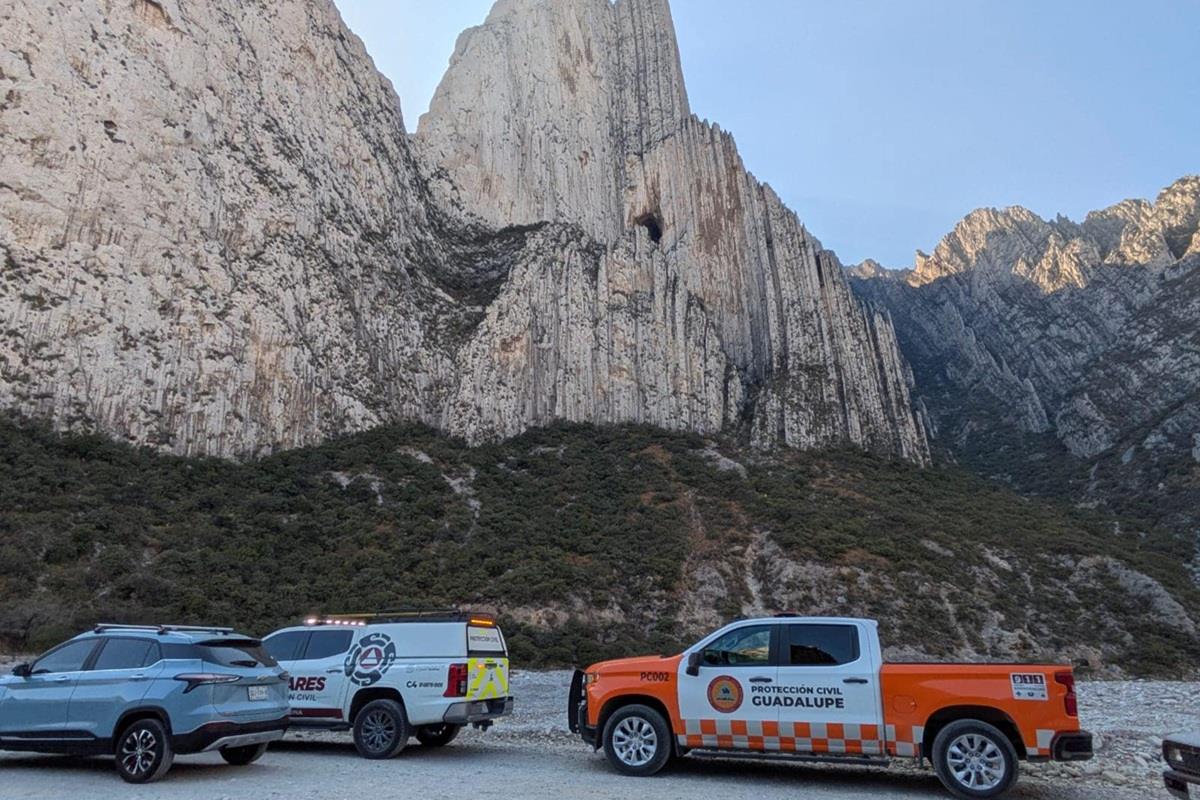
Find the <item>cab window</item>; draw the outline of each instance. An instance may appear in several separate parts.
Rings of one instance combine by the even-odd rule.
[[[704,648],[702,660],[706,666],[715,666],[766,665],[770,663],[770,650],[772,626],[768,625],[742,627],[724,634]]]
[[[831,624],[794,624],[786,626],[783,665],[788,666],[837,666],[851,663],[858,660],[860,653],[858,632],[856,626]]]
[[[313,631],[304,653],[303,660],[319,660],[346,653],[349,649],[351,643],[353,632],[349,630],[333,630],[329,631]]]
[[[274,635],[266,639],[263,644],[269,654],[278,661],[294,661],[299,659],[305,643],[310,635],[310,631],[292,631]]]
[[[31,674],[42,674],[72,672],[81,670],[95,647],[97,640],[93,639],[70,642],[48,653],[38,660],[32,667]]]

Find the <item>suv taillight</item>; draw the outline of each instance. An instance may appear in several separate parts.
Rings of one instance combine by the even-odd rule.
[[[1075,679],[1072,671],[1068,671],[1056,672],[1054,677],[1056,682],[1066,687],[1067,691],[1064,700],[1066,715],[1077,718],[1078,714],[1077,696],[1075,690]]]
[[[468,688],[468,665],[464,663],[450,664],[448,671],[447,687],[444,693],[444,697],[466,697]]]
[[[175,675],[174,679],[188,684],[184,691],[185,694],[190,692],[199,686],[212,684],[231,683],[237,682],[241,679],[237,675],[214,673],[190,673]]]

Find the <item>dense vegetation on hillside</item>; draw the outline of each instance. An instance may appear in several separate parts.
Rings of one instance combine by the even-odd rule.
[[[915,468],[854,452],[757,454],[727,443],[640,427],[561,426],[532,432],[502,444],[473,448],[422,427],[390,427],[244,464],[166,456],[88,435],[60,436],[34,424],[0,422],[0,644],[14,650],[36,650],[99,620],[223,623],[260,634],[311,612],[361,611],[456,604],[499,611],[519,665],[565,664],[648,650],[669,651],[721,620],[751,612],[783,610],[878,615],[894,655],[1019,658],[1078,657],[1140,673],[1172,674],[1197,662],[1200,594],[1181,564],[1191,556],[1189,545],[1165,534],[1018,495],[953,468]]]

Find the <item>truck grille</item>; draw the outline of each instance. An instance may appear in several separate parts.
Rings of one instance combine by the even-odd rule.
[[[1200,775],[1200,749],[1168,741],[1164,745],[1164,756],[1172,749],[1177,749],[1182,757],[1182,761],[1166,758],[1168,766],[1178,771],[1196,775]]]
[[[573,674],[568,697],[568,727],[572,733],[579,733],[579,709],[584,697],[583,689],[584,673],[577,669]]]

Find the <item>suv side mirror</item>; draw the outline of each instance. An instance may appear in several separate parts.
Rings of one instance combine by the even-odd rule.
[[[690,676],[697,676],[699,673],[699,669],[702,659],[702,651],[695,651],[689,654],[687,662],[686,673]]]
[[[16,666],[12,669],[12,675],[23,678],[28,678],[31,674],[31,666],[27,663],[23,663]]]

